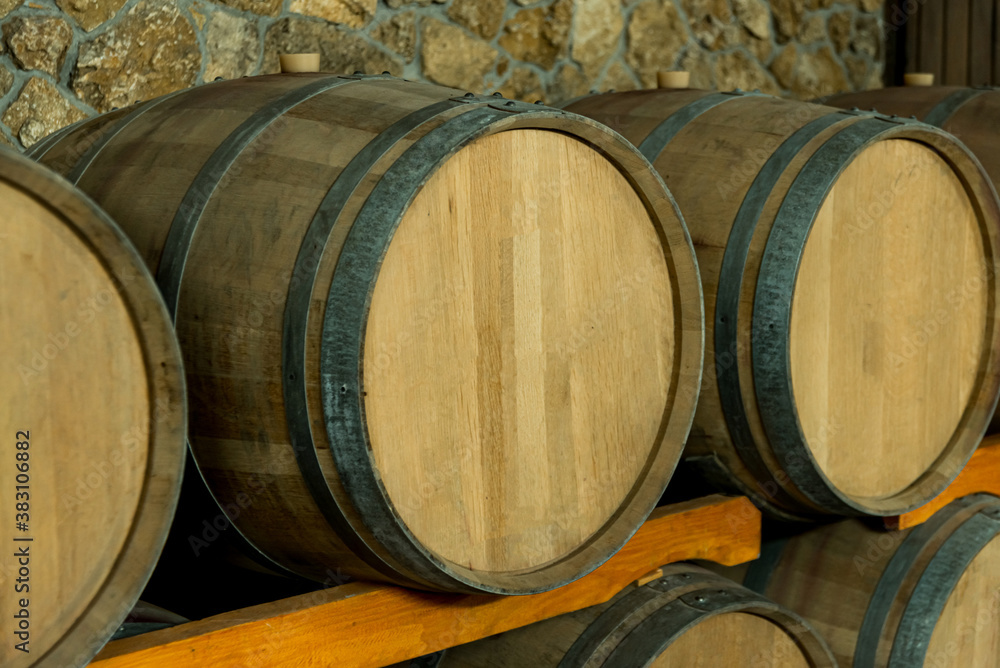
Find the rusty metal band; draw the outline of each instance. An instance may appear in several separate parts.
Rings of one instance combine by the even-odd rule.
[[[760,453],[747,417],[737,358],[740,344],[739,308],[750,247],[755,230],[767,202],[781,177],[807,144],[835,125],[851,121],[850,116],[837,112],[825,115],[808,123],[787,138],[767,160],[755,177],[736,215],[726,246],[721,267],[714,322],[716,370],[720,399],[734,449],[758,484],[761,493],[781,507],[796,508],[803,505],[780,487]],[[763,487],[769,483],[775,491],[769,494]]]
[[[320,464],[308,413],[306,362],[307,326],[311,299],[328,239],[344,208],[353,196],[361,182],[378,162],[401,140],[429,121],[461,104],[452,100],[445,100],[409,114],[378,135],[356,154],[332,184],[313,217],[305,234],[295,261],[289,286],[283,319],[282,351],[283,391],[289,435],[296,459],[309,489],[325,518],[351,550],[372,567],[396,581],[406,581],[400,572],[389,565],[356,534],[331,490]],[[428,587],[429,583],[409,582],[414,586]]]
[[[171,318],[176,317],[180,287],[186,261],[195,231],[209,200],[236,160],[250,144],[278,119],[294,107],[332,88],[347,84],[347,80],[332,76],[318,79],[285,94],[254,113],[222,141],[193,180],[172,221],[162,253],[156,278]],[[264,553],[240,530],[234,521],[229,524],[235,531],[233,540],[237,548],[255,561],[267,568],[286,575],[296,575]],[[222,505],[191,455],[201,485],[223,513]]]
[[[478,587],[449,573],[445,565],[417,542],[400,522],[384,493],[371,454],[369,437],[361,398],[363,347],[368,310],[382,260],[405,211],[422,186],[446,160],[464,145],[489,132],[490,127],[511,113],[490,106],[477,106],[437,127],[418,140],[392,164],[370,194],[349,231],[335,269],[324,316],[321,346],[321,388],[325,422],[330,448],[343,486],[355,507],[366,509],[362,520],[369,532],[415,576],[444,588],[509,593],[501,588]]]
[[[778,211],[764,251],[757,283],[753,311],[751,344],[756,397],[761,418],[771,447],[783,470],[797,489],[817,507],[836,514],[856,515],[864,512],[830,483],[813,457],[799,421],[791,380],[790,339],[792,301],[799,268],[806,241],[823,203],[844,170],[861,151],[896,129],[902,122],[874,115],[860,119],[840,130],[822,144],[806,163],[791,185]]]
[[[934,107],[924,118],[924,122],[934,126],[941,127],[964,105],[988,91],[994,89],[987,87],[961,89],[951,94]]]

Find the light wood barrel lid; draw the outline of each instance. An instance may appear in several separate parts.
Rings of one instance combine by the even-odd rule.
[[[933,630],[924,665],[929,667],[958,668],[973,666],[980,668],[995,668],[1000,665],[1000,553],[1000,537],[992,539],[978,554],[967,567],[947,601],[946,605]]]
[[[689,629],[649,664],[650,668],[809,668],[815,665],[788,632],[773,621],[752,614],[735,612],[712,617]]]
[[[0,666],[83,666],[109,638],[137,598],[155,562],[173,514],[184,458],[184,395],[179,356],[168,317],[151,278],[138,256],[110,221],[71,186],[32,163],[4,152],[0,156],[0,200],[5,205],[0,230],[0,345],[4,359],[0,402],[3,406],[0,479],[5,497],[0,527],[7,544],[0,557],[0,603],[5,640],[0,646]],[[23,628],[17,616],[27,614],[28,654],[17,650],[14,632]]]
[[[407,211],[386,254],[372,298],[365,343],[365,409],[373,454],[388,496],[413,535],[437,557],[473,570],[508,573],[536,568],[565,556],[608,522],[634,492],[656,451],[675,366],[674,287],[657,227],[632,184],[600,152],[566,134],[522,128],[486,136],[463,148],[436,172]]]
[[[794,294],[791,328],[791,375],[799,418],[811,451],[825,475],[844,493],[862,498],[882,498],[903,490],[931,468],[951,440],[969,404],[985,349],[990,286],[980,221],[964,185],[950,165],[933,150],[915,141],[895,139],[871,144],[845,169],[822,206],[804,249]]]

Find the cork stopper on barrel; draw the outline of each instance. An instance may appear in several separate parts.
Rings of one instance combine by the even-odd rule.
[[[320,53],[299,53],[297,54],[280,54],[279,57],[280,68],[282,73],[318,72],[320,68]]]
[[[925,86],[933,86],[935,77],[933,73],[906,73],[904,76],[904,85],[908,87]]]
[[[661,71],[657,73],[657,86],[661,89],[685,89],[690,87],[690,72],[684,71]]]

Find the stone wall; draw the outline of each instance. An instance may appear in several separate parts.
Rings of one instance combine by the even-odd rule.
[[[0,142],[24,148],[58,128],[87,116],[205,82],[276,71],[278,52],[320,51],[324,70],[383,72],[480,92],[499,91],[508,97],[555,102],[595,89],[624,89],[653,86],[658,69],[689,68],[694,87],[743,88],[805,98],[846,90],[879,86],[885,58],[880,23],[883,0],[613,0],[221,0],[215,3],[202,0],[0,0]]]

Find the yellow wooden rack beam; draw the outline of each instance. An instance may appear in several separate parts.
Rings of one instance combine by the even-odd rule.
[[[971,494],[985,492],[1000,496],[1000,434],[986,437],[973,455],[969,463],[949,486],[933,500],[917,509],[906,514],[884,518],[886,527],[890,529],[906,529],[920,524],[951,501]]]
[[[588,576],[557,590],[529,596],[500,596],[429,594],[392,586],[358,582],[236,611],[109,643],[90,665],[94,668],[149,668],[201,666],[216,668],[319,668],[361,666],[384,666],[605,602],[622,589],[667,563],[698,558],[734,566],[754,559],[759,555],[761,519],[758,510],[745,498],[712,496],[658,508],[620,552]]]

